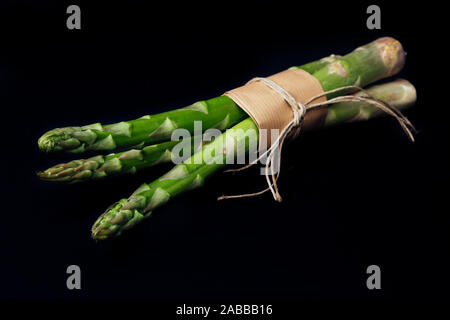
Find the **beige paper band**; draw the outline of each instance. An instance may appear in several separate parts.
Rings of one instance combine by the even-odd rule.
[[[278,134],[284,129],[293,118],[293,113],[292,109],[280,94],[275,91],[262,82],[257,81],[250,82],[245,85],[229,91],[223,94],[229,97],[241,107],[255,122],[259,129],[267,129],[267,145],[270,146],[271,142],[271,137],[276,139],[277,135],[272,136],[271,129],[278,129]],[[300,69],[289,69],[273,75],[267,78],[276,83],[289,93],[297,101],[303,104],[312,98],[323,93],[323,89],[317,79],[305,71]],[[323,125],[327,112],[327,108],[316,108],[307,112],[303,123],[304,130]],[[326,97],[322,97],[314,100],[316,102],[322,102],[326,101]]]

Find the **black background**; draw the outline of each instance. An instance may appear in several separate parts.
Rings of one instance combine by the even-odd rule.
[[[394,5],[380,2],[383,29],[374,31],[366,28],[366,8],[370,3],[259,3],[251,4],[214,1],[209,4],[120,4],[80,1],[17,1],[13,4],[1,3],[0,22],[0,92],[2,113],[1,238],[1,275],[0,298],[4,300],[47,300],[142,299],[185,302],[200,301],[280,301],[448,299],[449,261],[448,167],[444,155],[447,148],[447,110],[446,93],[438,76],[448,74],[448,51],[441,46],[447,41],[439,7],[430,3]],[[416,143],[411,144],[393,119],[383,118],[302,135],[285,150],[280,184],[284,202],[276,204],[268,193],[260,198],[216,202],[217,195],[252,191],[264,187],[264,179],[254,170],[238,175],[219,174],[202,189],[183,195],[162,208],[148,221],[113,241],[97,243],[90,238],[90,225],[111,203],[130,194],[143,181],[150,181],[165,172],[170,166],[157,167],[136,176],[76,185],[57,185],[38,181],[34,172],[72,157],[40,154],[36,142],[39,136],[50,128],[99,122],[110,123],[168,110],[220,94],[243,83],[254,76],[265,76],[333,53],[343,54],[386,34],[400,40],[408,54],[405,68],[398,77],[409,79],[417,88],[419,102],[406,114],[419,130]],[[66,267],[72,264],[80,265],[82,272],[82,291],[66,289]],[[372,264],[380,265],[382,273],[382,290],[366,289],[366,267]],[[70,3],[81,6],[82,30],[66,29],[66,8]]]

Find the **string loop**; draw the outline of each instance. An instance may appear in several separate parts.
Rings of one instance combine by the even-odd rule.
[[[346,86],[324,92],[313,97],[304,104],[299,102],[287,91],[275,82],[267,78],[256,77],[249,81],[248,84],[256,81],[260,81],[280,95],[288,104],[291,108],[293,113],[293,118],[281,132],[277,138],[266,151],[259,155],[259,157],[249,164],[240,168],[226,170],[226,172],[235,172],[244,170],[252,166],[267,155],[265,167],[265,174],[268,187],[258,192],[238,195],[223,195],[217,199],[220,200],[258,196],[270,190],[275,200],[281,202],[282,198],[279,192],[277,182],[280,174],[281,160],[281,152],[286,138],[294,138],[300,133],[306,113],[310,110],[342,102],[361,102],[369,104],[381,110],[396,119],[409,139],[414,143],[414,135],[415,129],[411,122],[397,109],[385,102],[374,98],[363,89],[357,86]],[[313,103],[316,100],[329,94],[351,89],[364,93],[366,96],[358,96],[354,94],[339,96],[323,102]],[[274,169],[275,162],[277,170]]]

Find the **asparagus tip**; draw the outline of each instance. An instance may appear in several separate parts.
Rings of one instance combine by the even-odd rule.
[[[91,231],[92,238],[96,240],[106,240],[120,235],[125,230],[130,228],[145,218],[149,216],[151,212],[145,215],[140,212],[137,208],[138,204],[131,203],[131,199],[122,199],[114,204],[109,208],[97,219],[92,228]]]
[[[68,127],[66,128],[57,128],[49,131],[43,134],[38,140],[38,145],[41,150],[48,153],[58,151],[75,149],[81,145],[81,142],[77,139],[73,138],[71,134],[79,129],[75,127]]]

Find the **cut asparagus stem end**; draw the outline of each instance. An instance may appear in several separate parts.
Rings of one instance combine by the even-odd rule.
[[[396,74],[404,67],[406,55],[404,50],[400,42],[395,39],[391,37],[383,37],[374,41],[374,43],[377,47],[380,56],[387,69],[387,76],[390,76]]]
[[[399,110],[403,110],[414,104],[416,100],[416,91],[413,85],[407,80],[400,79],[398,80],[379,85],[373,86],[363,91],[357,93],[358,96],[365,96],[367,93],[374,98],[385,102]],[[360,102],[342,102],[329,106],[327,116],[325,122],[325,126],[327,126],[349,122],[360,121],[366,120],[386,114],[379,109],[369,104]]]

